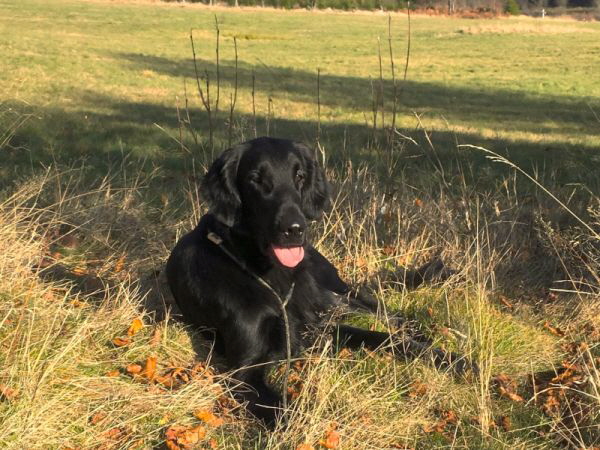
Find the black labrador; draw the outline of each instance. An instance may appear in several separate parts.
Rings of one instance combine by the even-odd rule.
[[[203,180],[202,191],[211,211],[203,216],[195,229],[180,239],[169,258],[166,271],[170,288],[185,320],[198,328],[214,330],[215,348],[224,355],[230,367],[237,370],[236,378],[250,386],[252,391],[241,394],[253,414],[271,424],[275,419],[281,398],[265,379],[268,363],[282,360],[286,355],[286,334],[279,301],[272,289],[282,298],[289,297],[285,308],[288,318],[292,353],[296,354],[303,348],[312,344],[310,330],[326,322],[334,309],[344,303],[353,308],[376,311],[378,302],[368,295],[355,293],[339,276],[335,267],[310,244],[307,238],[307,222],[318,219],[328,204],[329,189],[325,176],[308,147],[288,140],[262,137],[224,151],[214,162]],[[451,365],[460,372],[472,367],[465,359],[413,339],[397,339],[389,333],[370,331],[338,324],[331,331],[335,341],[352,348],[394,346],[395,355],[414,357],[424,354],[430,355],[437,366]]]

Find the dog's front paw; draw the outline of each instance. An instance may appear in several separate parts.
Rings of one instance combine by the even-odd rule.
[[[449,352],[439,349],[432,349],[432,355],[434,364],[438,369],[449,370],[458,375],[464,376],[470,373],[477,377],[478,377],[480,372],[479,367],[476,363],[464,356],[453,352]]]

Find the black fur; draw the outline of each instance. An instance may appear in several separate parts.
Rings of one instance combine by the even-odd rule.
[[[251,412],[272,424],[281,398],[265,380],[266,363],[285,359],[285,333],[278,300],[251,275],[258,275],[284,298],[294,281],[295,287],[286,309],[289,320],[292,352],[296,354],[311,343],[309,329],[321,325],[342,298],[350,298],[349,305],[374,311],[378,303],[368,296],[352,294],[350,287],[341,279],[333,265],[308,243],[305,232],[307,219],[317,219],[328,204],[328,186],[323,172],[306,146],[288,140],[269,138],[258,138],[225,151],[211,166],[203,182],[203,192],[210,209],[193,231],[182,237],[174,249],[167,263],[167,276],[170,287],[186,321],[200,328],[214,329],[217,350],[223,353],[231,369],[237,369],[235,378],[252,386],[252,391],[241,394]],[[333,331],[333,338],[355,348],[363,346],[372,349],[388,344],[395,345],[395,354],[413,357],[428,351],[440,366],[459,358],[410,339],[397,341],[388,334],[363,330],[339,324]],[[305,258],[294,268],[285,267],[275,258],[272,245],[287,247],[302,245],[305,250]],[[219,236],[226,251],[206,237],[212,232]]]

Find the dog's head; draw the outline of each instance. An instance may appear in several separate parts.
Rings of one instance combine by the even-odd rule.
[[[209,169],[203,182],[203,192],[213,214],[222,222],[230,226],[239,226],[251,235],[264,253],[273,256],[281,265],[294,268],[304,257],[307,221],[318,219],[328,203],[328,186],[324,173],[315,160],[312,151],[305,145],[288,140],[263,137],[241,144],[222,153],[213,163]]]

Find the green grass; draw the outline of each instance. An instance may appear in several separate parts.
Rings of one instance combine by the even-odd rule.
[[[154,448],[164,445],[167,426],[199,424],[192,412],[210,407],[228,420],[226,426],[208,431],[222,448],[291,448],[303,442],[316,445],[332,422],[337,422],[343,448],[383,448],[394,445],[418,448],[543,448],[599,446],[600,259],[597,240],[600,227],[600,102],[598,41],[600,25],[564,19],[503,18],[484,20],[413,16],[408,81],[402,84],[396,136],[390,146],[383,130],[373,131],[371,104],[380,82],[376,42],[381,41],[386,127],[390,125],[392,90],[387,44],[387,17],[381,14],[227,9],[142,1],[0,1],[0,377],[0,446],[11,448],[59,448],[63,447]],[[153,281],[178,237],[193,227],[206,208],[196,190],[205,163],[227,143],[229,98],[234,77],[233,35],[237,37],[239,86],[232,141],[253,137],[252,73],[256,80],[257,134],[269,133],[314,143],[317,133],[317,67],[320,71],[321,143],[334,189],[335,207],[315,229],[316,245],[353,284],[375,279],[379,270],[418,265],[438,254],[459,273],[453,282],[408,292],[378,285],[373,292],[389,308],[418,321],[435,344],[470,356],[481,364],[482,379],[458,379],[422,361],[395,361],[384,352],[331,353],[327,342],[307,353],[298,375],[305,385],[276,432],[267,432],[239,411],[231,413],[218,404],[225,384],[196,379],[173,391],[126,375],[125,366],[157,356],[159,373],[205,360],[229,376],[206,342],[174,319],[158,320],[169,297],[167,286]],[[196,93],[188,30],[193,27],[200,70],[211,73],[213,102],[215,93],[215,13],[221,28],[221,95],[214,150],[208,147],[207,118]],[[527,377],[557,370],[564,361],[578,364],[587,381],[569,387],[560,415],[545,414],[543,394],[535,392]],[[482,153],[459,144],[481,145],[505,155],[533,174],[591,228],[585,228],[557,203],[510,167],[487,160]],[[396,76],[403,77],[407,15],[395,14],[392,18]],[[491,376],[506,372],[516,381],[522,404],[502,397]],[[111,343],[140,315],[146,325],[129,346],[117,348]],[[388,329],[386,314],[352,317],[354,323]],[[442,433],[425,431],[451,409],[459,419]],[[51,258],[56,259],[42,278],[31,268]],[[179,127],[186,116],[184,80],[190,105],[191,126]],[[513,422],[508,431],[490,425],[504,415]],[[427,392],[411,397],[414,382],[427,384]],[[543,325],[546,321],[565,335],[556,337]],[[108,418],[93,424],[98,411]],[[267,117],[269,97],[272,101],[272,118]],[[586,341],[589,350],[572,347]],[[118,378],[105,374],[119,368]]]
[[[4,125],[16,117],[8,108],[33,115],[9,143],[17,149],[3,151],[10,158],[3,171],[7,176],[32,161],[85,157],[105,166],[124,153],[145,156],[175,170],[181,166],[177,144],[154,124],[178,138],[176,107],[184,108],[184,79],[187,83],[194,127],[206,138],[206,122],[195,88],[188,30],[194,28],[200,71],[209,70],[215,86],[215,14],[221,26],[221,71],[222,83],[220,124],[226,119],[234,73],[233,36],[237,36],[239,59],[239,89],[235,120],[235,139],[251,136],[252,113],[251,98],[252,76],[255,72],[258,134],[265,134],[268,98],[273,101],[273,117],[269,132],[313,142],[317,129],[316,72],[321,69],[321,117],[324,146],[334,157],[345,132],[351,137],[346,148],[352,154],[363,154],[372,119],[372,89],[379,88],[378,38],[381,42],[387,121],[389,125],[392,93],[387,41],[387,18],[380,14],[317,13],[302,11],[246,11],[148,3],[26,0],[18,2],[0,1],[0,45],[4,51],[0,98]],[[403,133],[423,142],[421,127],[432,133],[432,140],[442,152],[464,143],[487,146],[523,161],[535,160],[536,164],[582,171],[589,162],[598,163],[599,123],[594,114],[600,112],[600,90],[594,76],[600,71],[597,44],[600,28],[598,24],[555,19],[544,21],[522,18],[475,20],[416,16],[412,18],[411,51],[407,82],[403,83],[397,124]],[[407,17],[402,14],[392,16],[393,42],[397,78],[402,78],[407,41]],[[193,147],[188,135],[184,140]]]

